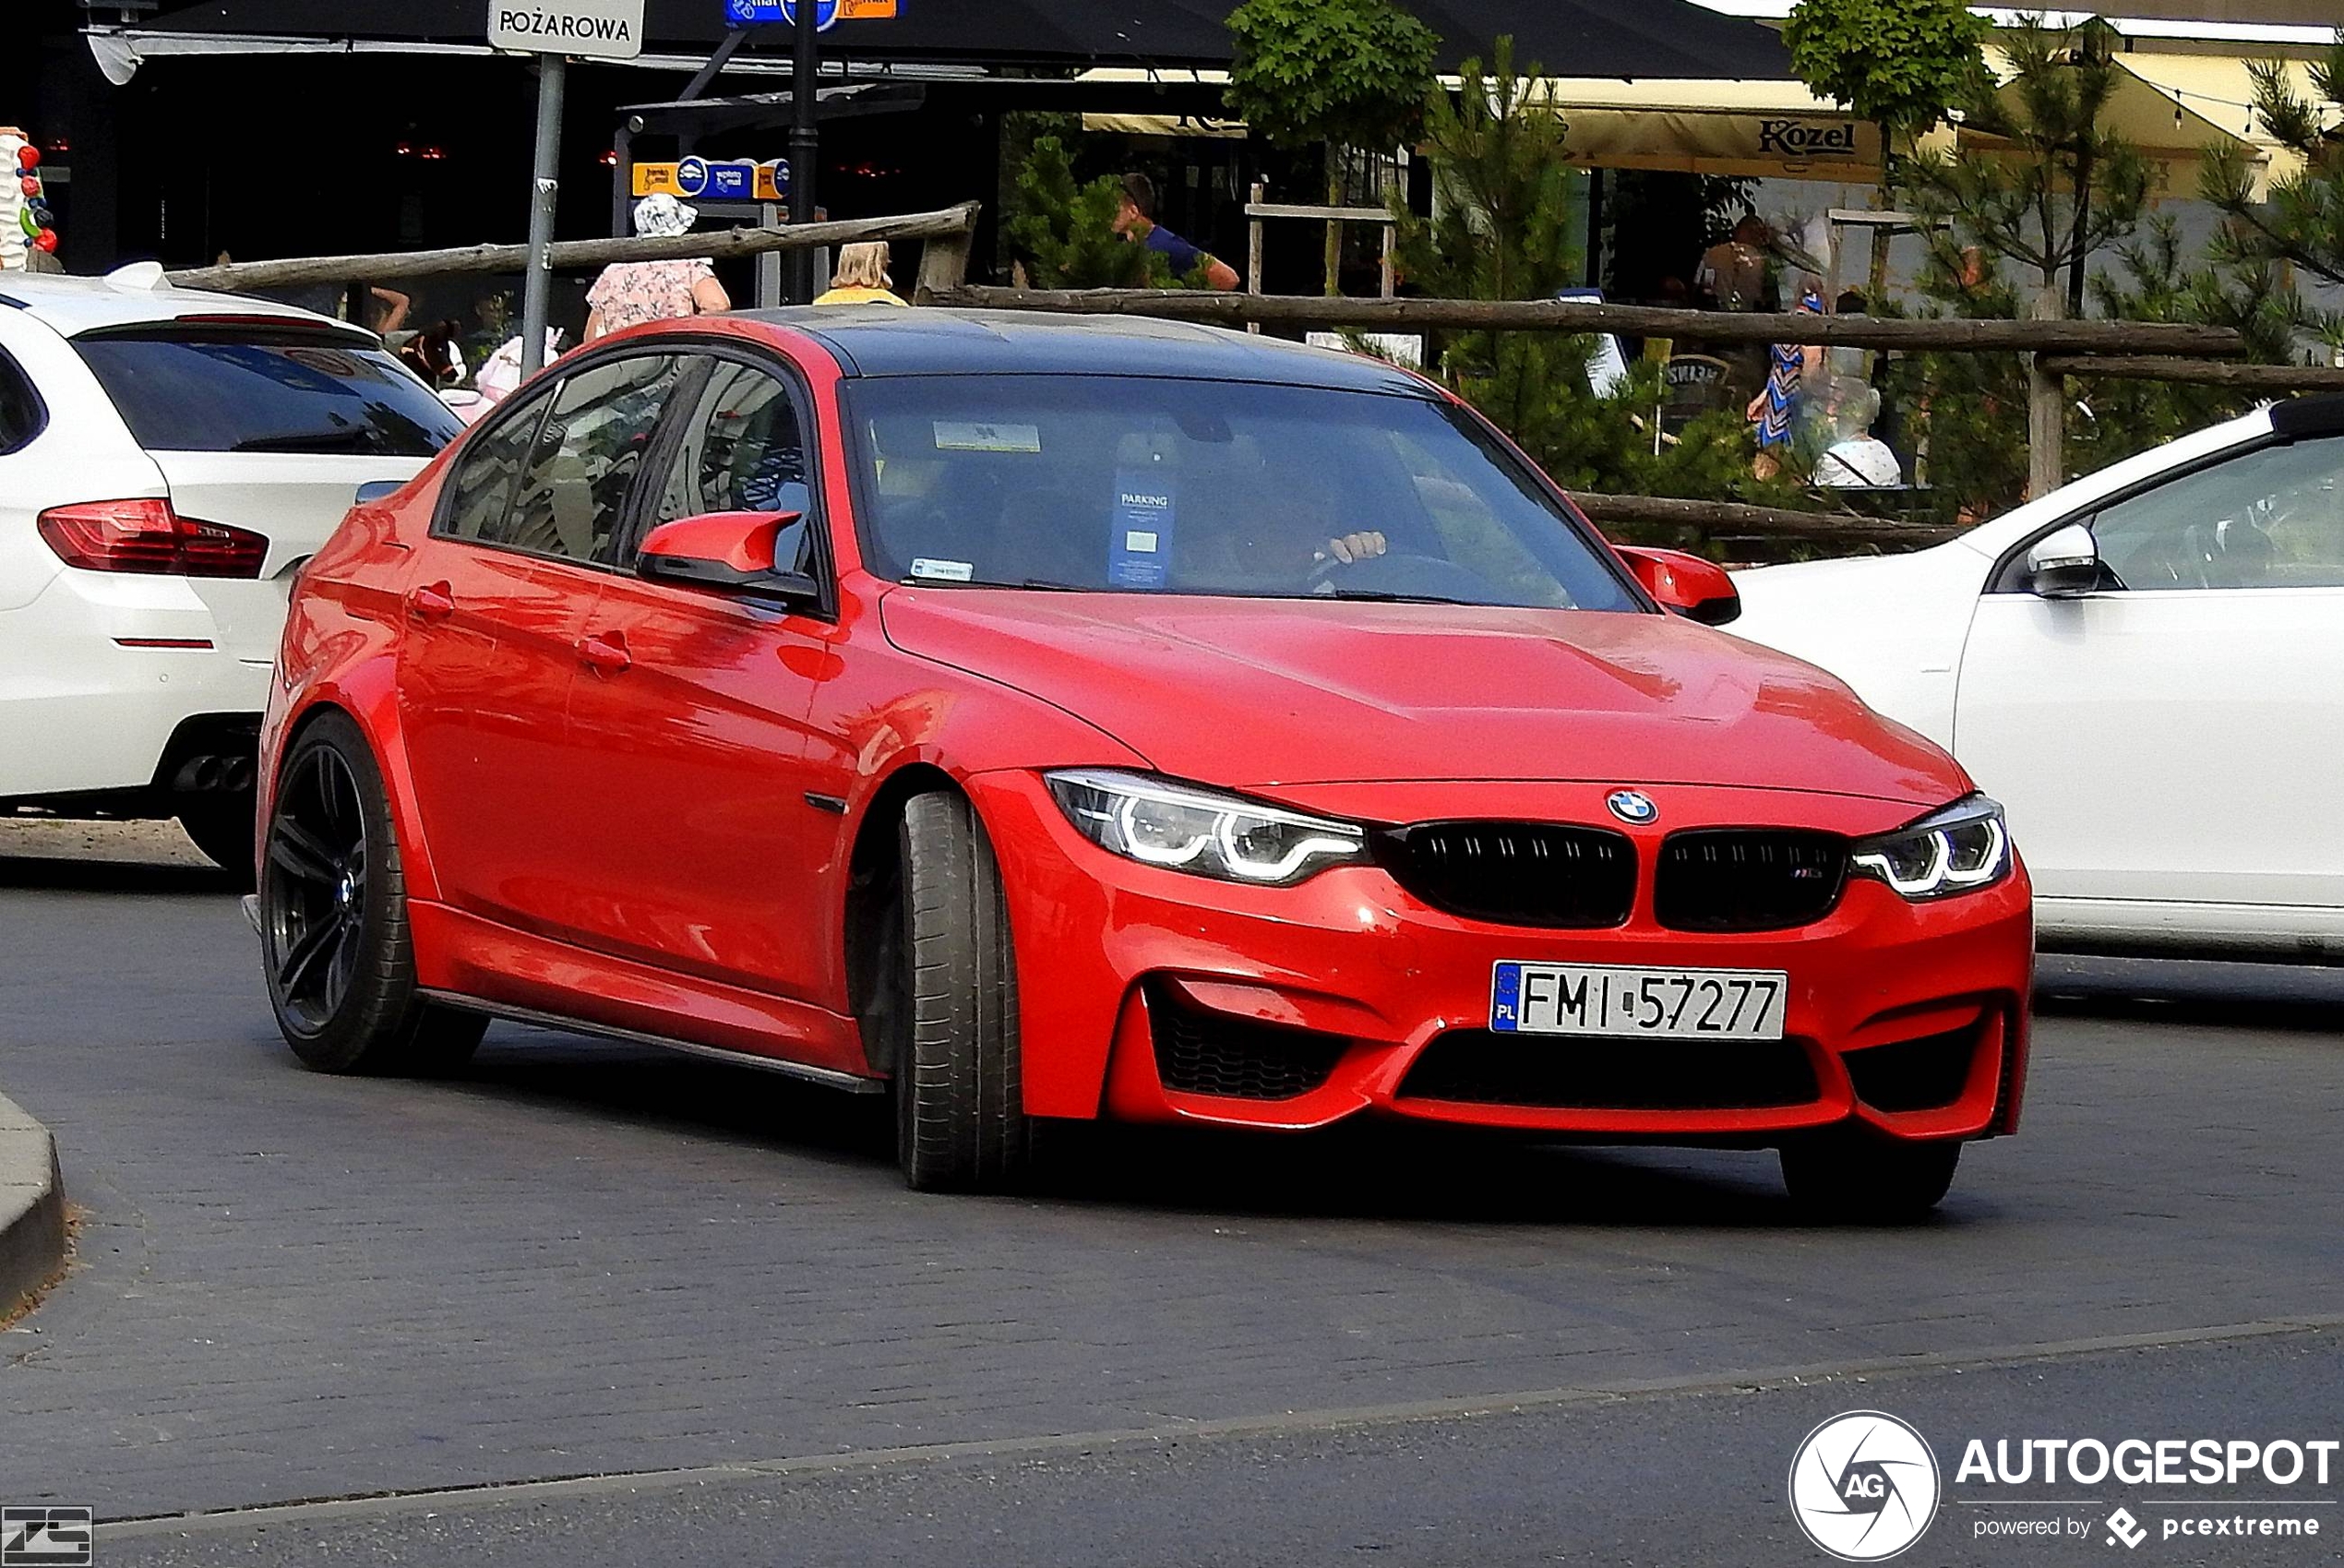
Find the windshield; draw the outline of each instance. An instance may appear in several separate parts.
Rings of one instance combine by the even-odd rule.
[[[1421,600],[1475,604],[1624,610],[1637,605],[1614,567],[1547,492],[1467,416],[1433,399],[1261,384],[1101,376],[928,376],[850,382],[865,557],[873,572],[908,581],[1052,588],[1116,592]]]
[[[72,341],[142,448],[158,451],[264,452],[430,457],[461,432],[461,423],[433,391],[372,341],[324,329],[161,325],[80,336]]]

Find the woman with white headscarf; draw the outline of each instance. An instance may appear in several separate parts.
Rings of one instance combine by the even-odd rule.
[[[583,336],[588,342],[606,334],[646,322],[728,310],[732,302],[705,257],[614,263],[604,269],[586,295],[590,310]],[[633,210],[633,224],[640,237],[677,236],[689,233],[698,216],[695,209],[666,194],[653,194],[638,202]]]

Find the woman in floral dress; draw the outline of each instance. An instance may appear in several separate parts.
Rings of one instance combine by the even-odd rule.
[[[589,314],[583,336],[585,341],[644,322],[725,311],[732,303],[705,257],[655,261],[614,263],[604,269],[588,293]],[[634,226],[640,237],[676,236],[689,233],[697,217],[696,209],[665,194],[653,194],[638,202],[633,210]]]

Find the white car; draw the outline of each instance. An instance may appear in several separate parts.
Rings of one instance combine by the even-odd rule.
[[[460,431],[460,421],[370,334],[310,312],[261,300],[169,288],[150,263],[100,279],[0,272],[0,814],[178,818],[199,848],[226,867],[249,871],[253,863],[253,771],[257,736],[293,575],[370,486],[397,487]]]
[[[2284,402],[2111,466],[1939,545],[1909,555],[1796,564],[1736,574],[1744,612],[1730,630],[1814,663],[1844,678],[1871,704],[1953,750],[1985,791],[2000,799],[2034,879],[2039,935],[2045,948],[2112,952],[2176,951],[2299,963],[2344,963],[2344,397]]]

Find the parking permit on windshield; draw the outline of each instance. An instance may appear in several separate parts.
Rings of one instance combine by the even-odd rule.
[[[1026,423],[1001,423],[939,421],[931,422],[936,449],[992,452],[1039,453],[1042,449],[1037,425]]]
[[[1115,504],[1110,520],[1108,581],[1113,588],[1158,589],[1166,585],[1177,508],[1171,478],[1160,471],[1124,469],[1117,474]]]

